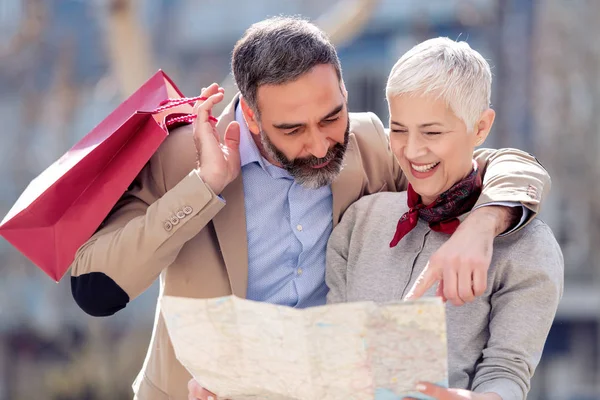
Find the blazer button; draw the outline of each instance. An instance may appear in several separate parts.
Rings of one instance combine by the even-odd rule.
[[[178,210],[176,213],[176,217],[180,219],[182,219],[186,217],[186,215],[183,210]]]
[[[185,206],[184,206],[182,211],[187,215],[190,215],[193,211],[192,207],[187,205]]]
[[[170,222],[173,226],[178,224],[179,222],[179,218],[177,218],[177,217],[173,215],[169,217],[169,220]]]
[[[164,229],[168,232],[169,232],[173,229],[173,225],[169,221],[165,221],[164,225]]]

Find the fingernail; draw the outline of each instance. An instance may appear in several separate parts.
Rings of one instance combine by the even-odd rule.
[[[426,390],[426,386],[423,384],[417,384],[416,387],[417,390],[422,392]]]
[[[213,396],[209,396],[208,395],[207,400],[215,400]]]

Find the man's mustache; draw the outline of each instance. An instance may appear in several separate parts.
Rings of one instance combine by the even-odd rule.
[[[312,156],[300,158],[297,158],[290,162],[290,166],[299,167],[311,167],[323,164],[331,161],[336,158],[339,153],[344,151],[344,147],[341,143],[337,143],[330,148],[324,157],[320,158]]]

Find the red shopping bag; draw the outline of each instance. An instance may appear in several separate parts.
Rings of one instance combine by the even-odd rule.
[[[159,71],[66,153],[31,182],[0,224],[0,234],[35,264],[57,282],[61,279],[74,259],[76,251],[97,229],[121,196],[168,135],[168,127],[178,123],[192,122],[192,103],[201,98],[185,98],[168,76],[163,71]]]

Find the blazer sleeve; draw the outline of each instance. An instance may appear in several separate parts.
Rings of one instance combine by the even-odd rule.
[[[496,273],[491,302],[488,343],[483,350],[481,360],[476,366],[476,370],[472,383],[472,390],[479,393],[490,392],[496,393],[504,399],[525,399],[530,387],[530,380],[540,360],[546,339],[552,324],[563,290],[564,261],[560,248],[549,228],[541,223],[519,241],[511,256]]]
[[[109,316],[125,307],[130,300],[136,297],[149,287],[166,267],[173,263],[184,244],[200,232],[225,205],[202,180],[194,169],[171,189],[166,189],[160,148],[139,174],[129,189],[121,198],[97,232],[78,250],[71,266],[71,284],[72,294],[79,307],[92,316]]]
[[[533,220],[539,212],[542,202],[550,191],[551,179],[548,173],[535,157],[521,150],[509,148],[499,149],[479,149],[475,151],[474,156],[483,175],[483,189],[475,208],[491,203],[510,202],[519,203],[530,210],[527,221],[518,228],[520,229]]]

